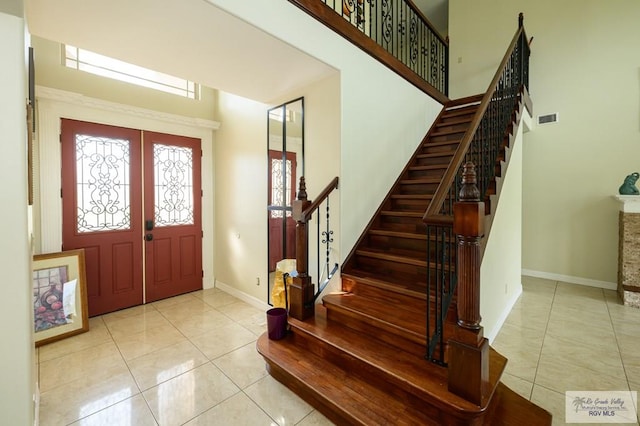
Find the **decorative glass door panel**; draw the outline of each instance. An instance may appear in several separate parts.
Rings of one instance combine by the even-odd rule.
[[[78,216],[77,221],[77,231],[81,233],[122,230],[130,229],[131,224],[130,203],[130,140],[94,136],[83,134],[75,134],[76,169],[76,187]]]
[[[193,149],[188,147],[171,146],[160,144],[154,144],[153,152],[154,162],[154,214],[156,226],[189,225],[193,225],[194,221]]]

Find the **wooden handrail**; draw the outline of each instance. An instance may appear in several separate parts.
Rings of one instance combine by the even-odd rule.
[[[336,176],[325,188],[318,196],[315,201],[313,201],[302,213],[302,217],[303,215],[305,221],[309,220],[314,211],[318,208],[323,201],[328,197],[333,190],[338,188],[339,179],[340,178]]]
[[[450,164],[437,188],[431,201],[423,217],[425,223],[434,216],[439,216],[440,209],[460,168],[478,127],[494,94],[501,76],[521,35],[525,32],[522,23],[522,12],[519,16],[519,26],[486,92],[481,101],[479,106],[452,159]]]

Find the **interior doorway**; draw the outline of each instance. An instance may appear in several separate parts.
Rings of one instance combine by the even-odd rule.
[[[292,216],[292,202],[296,197],[297,180],[304,175],[304,98],[298,98],[268,110],[268,144],[267,148],[268,170],[268,197],[267,204],[268,226],[268,271],[269,275],[268,298],[270,304],[276,266],[279,261],[285,259],[295,259],[295,222]]]
[[[201,157],[201,141],[197,139],[79,121],[62,119],[62,163],[63,249],[85,248],[89,316],[93,316],[173,296],[202,288]]]

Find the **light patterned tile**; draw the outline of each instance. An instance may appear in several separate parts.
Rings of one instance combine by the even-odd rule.
[[[627,380],[621,365],[618,369],[610,367],[604,372],[596,371],[595,369],[581,365],[582,361],[574,355],[568,356],[552,356],[543,354],[540,359],[538,370],[535,379],[535,384],[539,385],[558,392],[563,393],[569,390],[622,390],[627,388]],[[611,371],[615,371],[615,374],[610,374]]]
[[[154,306],[150,304],[145,304],[109,313],[101,316],[101,317],[106,324],[123,319],[150,313],[157,311]]]
[[[235,322],[225,315],[210,307],[210,310],[193,312],[191,315],[178,319],[171,319],[171,323],[188,338],[194,337],[223,326],[227,326],[232,324]]]
[[[239,302],[241,300],[225,292],[219,290],[215,292],[210,292],[202,296],[202,300],[211,306],[217,309],[230,304]]]
[[[121,426],[158,426],[142,395],[138,395],[115,404],[103,410],[82,419],[72,424],[71,426],[112,426],[116,425]]]
[[[122,401],[126,400],[139,393],[139,389],[128,370],[124,371],[119,367],[101,368],[97,366],[95,375],[88,375],[69,383],[41,393],[40,408],[40,426],[58,426],[68,424],[88,416]]]
[[[107,327],[114,339],[125,336],[147,331],[153,328],[170,325],[169,321],[157,311],[153,310],[138,315],[134,315],[119,319],[110,321],[107,323]]]
[[[556,426],[565,425],[565,394],[554,391],[538,385],[534,385],[532,393],[531,401],[537,405],[543,408],[552,414],[552,425]]]
[[[202,352],[210,359],[214,359],[257,340],[255,335],[238,324],[230,324],[191,338],[191,340],[198,348]]]
[[[162,314],[166,318],[171,321],[176,321],[188,319],[193,315],[195,315],[214,310],[215,309],[199,298],[192,297],[179,303],[166,306],[161,306],[157,308]]]
[[[165,309],[171,306],[179,304],[188,301],[192,300],[195,298],[191,292],[186,294],[180,295],[154,302],[150,305],[159,310]]]
[[[292,424],[296,424],[313,411],[313,408],[290,390],[270,376],[267,376],[245,389],[245,393],[273,419],[281,426]]]
[[[222,306],[216,309],[229,317],[235,321],[241,321],[253,318],[261,315],[266,319],[266,312],[256,308],[244,302],[241,301]]]
[[[585,338],[581,341],[574,339],[570,339],[547,334],[544,342],[540,359],[550,363],[555,359],[570,363],[572,367],[578,367],[599,374],[615,376],[624,375],[622,360],[612,337],[608,337],[604,342],[596,338]]]
[[[39,361],[42,362],[70,354],[82,350],[100,345],[107,342],[111,342],[112,338],[106,326],[101,317],[89,318],[90,331],[39,347]]]
[[[185,340],[179,343],[158,350],[136,358],[127,363],[137,383],[141,390],[145,390],[193,369],[210,361],[190,342]]]
[[[243,389],[259,380],[268,374],[265,366],[265,362],[262,356],[258,354],[255,343],[251,343],[233,351],[214,360],[213,363],[219,368],[239,387]]]
[[[207,363],[195,369],[160,384],[144,392],[143,394],[159,424],[166,426],[180,425],[201,414],[240,391],[219,369],[211,364]]]
[[[528,400],[530,400],[533,387],[533,382],[525,380],[507,373],[503,373],[501,380],[504,384],[512,390]]]
[[[188,422],[185,426],[206,426],[219,424],[220,425],[247,426],[278,426],[275,422],[249,398],[244,393],[240,392],[235,395]]]
[[[167,325],[153,328],[145,331],[124,336],[114,336],[115,341],[125,360],[128,361],[166,347],[187,340],[173,325]]]
[[[119,368],[121,372],[127,372],[126,366],[114,342],[108,342],[97,346],[92,347],[50,360],[42,362],[40,366],[40,391],[45,392],[57,387],[64,385],[82,378],[93,375],[98,381],[101,377],[100,371],[113,368]],[[96,366],[100,366],[100,370],[96,372]]]
[[[297,426],[331,426],[335,424],[332,422],[319,412],[315,410],[304,418],[301,422],[297,423]]]

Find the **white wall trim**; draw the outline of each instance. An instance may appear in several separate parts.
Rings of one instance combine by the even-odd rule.
[[[36,94],[38,99],[46,99],[75,105],[84,107],[97,109],[130,115],[137,117],[161,121],[167,123],[172,123],[186,126],[216,130],[220,128],[220,123],[216,121],[199,118],[181,116],[174,114],[161,112],[133,106],[112,102],[90,97],[77,93],[41,86],[36,86]]]
[[[241,291],[229,285],[218,280],[215,280],[215,287],[257,308],[265,311],[271,308],[271,306],[257,298]]]
[[[491,344],[500,331],[508,316],[512,310],[515,304],[522,293],[523,292],[521,282],[517,290],[513,295],[511,299],[506,304],[504,309],[498,319],[493,329],[488,332],[485,336],[489,341],[490,345]]]
[[[606,289],[613,290],[617,290],[617,283],[602,281],[579,277],[532,270],[522,268],[522,275],[546,279],[556,281],[560,281],[575,284]]]

